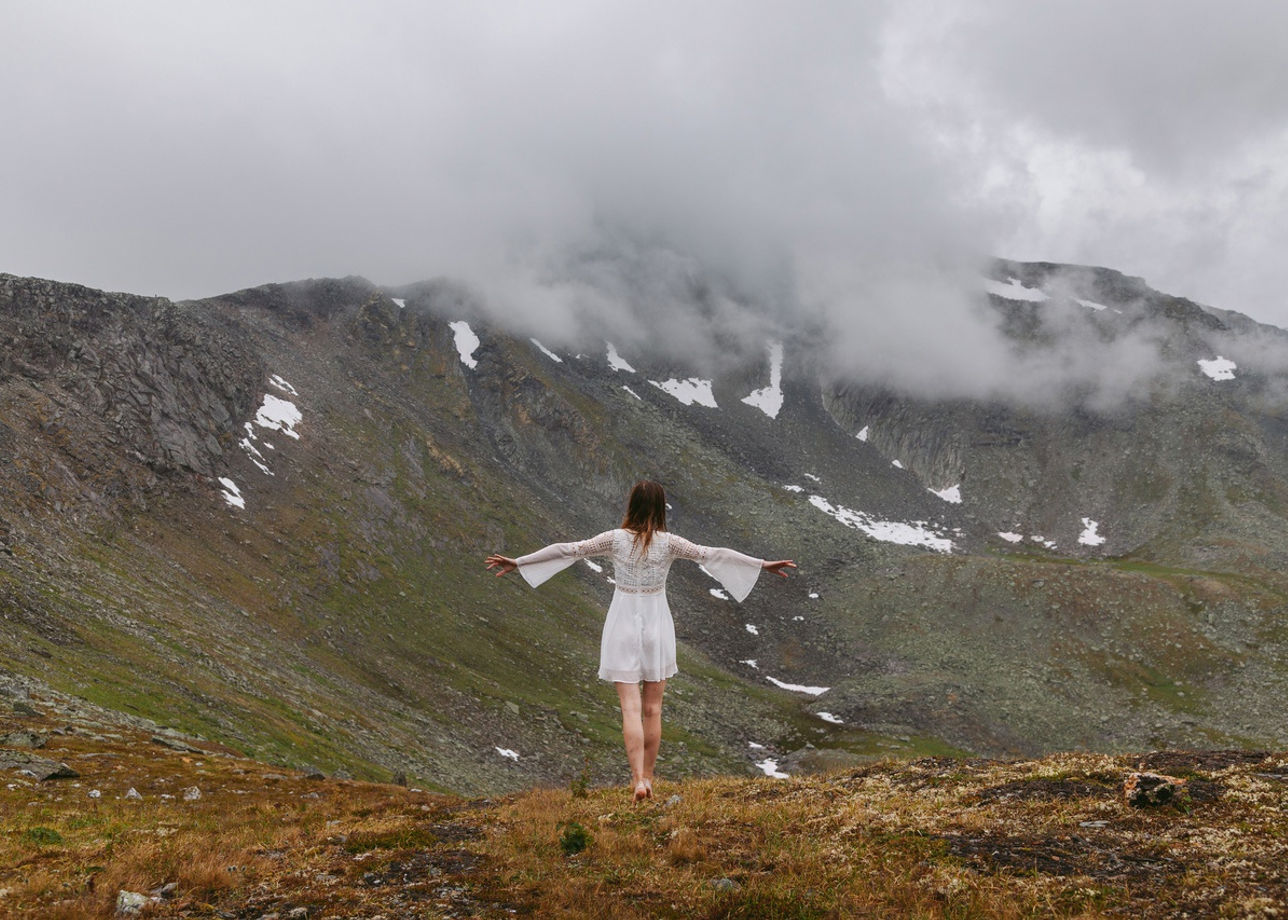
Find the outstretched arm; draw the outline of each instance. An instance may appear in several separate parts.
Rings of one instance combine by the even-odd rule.
[[[612,554],[613,532],[607,531],[588,540],[570,543],[552,544],[529,554],[516,558],[510,558],[498,553],[491,554],[485,560],[488,570],[496,568],[498,577],[518,569],[528,583],[534,588],[582,557]]]

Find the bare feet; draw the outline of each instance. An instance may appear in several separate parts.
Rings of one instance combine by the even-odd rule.
[[[640,780],[635,784],[634,791],[634,801],[637,803],[651,796],[651,789],[646,781]]]
[[[651,778],[642,780],[646,788],[646,798],[652,799],[653,793],[652,786],[652,782]]]

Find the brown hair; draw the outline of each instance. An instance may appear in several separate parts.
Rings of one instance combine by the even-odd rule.
[[[633,487],[628,497],[627,508],[621,527],[634,533],[634,544],[641,556],[646,553],[651,543],[654,533],[666,530],[666,499],[663,486],[651,480],[640,480]]]

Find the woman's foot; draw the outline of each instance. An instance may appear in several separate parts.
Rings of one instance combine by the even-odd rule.
[[[639,780],[634,787],[634,801],[637,803],[651,797],[651,788],[645,780]]]
[[[646,798],[652,799],[653,793],[652,786],[652,782],[651,778],[643,779],[643,782],[646,788]]]

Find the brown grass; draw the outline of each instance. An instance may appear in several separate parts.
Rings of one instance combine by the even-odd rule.
[[[1287,863],[1288,757],[1167,754],[1167,764],[1204,794],[1177,807],[1145,812],[1126,806],[1117,785],[1137,759],[1074,754],[1012,763],[937,760],[879,764],[827,776],[787,780],[719,778],[658,787],[654,801],[636,806],[625,789],[540,789],[495,802],[471,802],[375,784],[310,780],[232,756],[179,755],[123,729],[119,740],[91,741],[81,735],[54,736],[45,752],[82,772],[81,780],[37,783],[10,771],[0,777],[0,917],[111,918],[120,889],[147,893],[173,882],[176,895],[148,912],[155,917],[257,917],[304,907],[310,917],[579,917],[814,918],[885,917],[944,918],[1259,917],[1288,911],[1288,888],[1279,869]],[[569,855],[563,838],[576,825],[589,834],[586,849]],[[182,789],[201,787],[201,799],[184,801]],[[123,797],[131,785],[144,796],[140,802]]]

